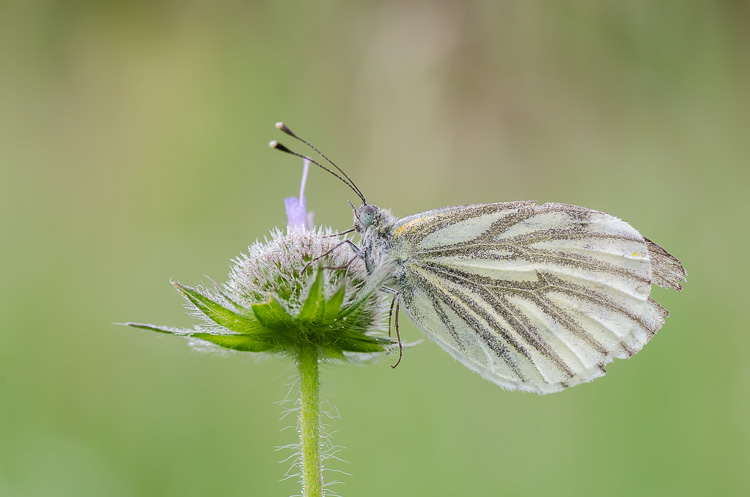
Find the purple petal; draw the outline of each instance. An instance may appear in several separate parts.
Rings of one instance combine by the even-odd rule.
[[[304,191],[310,163],[306,158],[304,164],[300,190],[300,198],[292,197],[285,198],[285,208],[288,220],[288,228],[295,228],[303,230],[313,228],[312,219],[312,212],[307,213],[306,208],[306,200],[304,196]]]
[[[285,208],[288,221],[288,227],[304,230],[306,229],[307,221],[307,215],[304,196],[301,200],[295,197],[285,198]]]

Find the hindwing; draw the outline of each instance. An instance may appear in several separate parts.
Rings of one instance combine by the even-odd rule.
[[[604,375],[604,365],[616,358],[628,358],[640,350],[662,325],[668,312],[650,297],[651,283],[680,290],[686,274],[679,261],[620,219],[605,213],[567,204],[523,202],[448,207],[404,218],[394,225],[392,254],[402,267],[399,293],[406,313],[429,336],[463,364],[506,389],[551,393]]]

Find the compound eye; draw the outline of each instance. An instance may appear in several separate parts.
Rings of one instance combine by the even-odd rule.
[[[359,219],[364,227],[368,227],[372,224],[375,214],[377,210],[374,206],[370,205],[366,205],[362,207],[359,215]]]

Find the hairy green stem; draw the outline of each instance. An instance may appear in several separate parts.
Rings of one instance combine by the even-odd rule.
[[[320,453],[320,417],[319,384],[318,351],[316,346],[307,345],[300,348],[298,362],[301,383],[300,390],[300,433],[302,457],[303,497],[322,497],[322,479]]]

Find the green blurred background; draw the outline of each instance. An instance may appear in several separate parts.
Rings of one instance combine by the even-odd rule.
[[[743,1],[408,2],[74,1],[0,1],[0,213],[2,224],[0,303],[0,496],[280,496],[300,493],[295,479],[278,483],[289,465],[277,463],[291,453],[273,448],[296,441],[292,418],[279,420],[295,369],[281,360],[196,353],[183,340],[111,325],[128,320],[191,326],[169,278],[193,284],[224,280],[231,259],[274,226],[284,226],[283,198],[298,192],[300,161],[267,149],[267,140],[281,137],[272,124],[282,119],[344,166],[373,202],[402,216],[443,205],[527,199],[576,203],[624,218],[684,261],[690,277],[683,294],[655,289],[655,296],[673,313],[658,336],[636,358],[611,364],[607,377],[553,396],[505,392],[464,368],[430,342],[411,350],[395,371],[388,360],[366,367],[325,367],[323,389],[342,417],[329,423],[348,463],[332,462],[339,495],[656,496],[746,495],[750,484],[750,336],[742,316],[747,307],[747,191],[750,157],[750,5]],[[328,175],[312,171],[307,198],[319,224],[349,228],[351,192]],[[420,333],[403,318],[405,339],[418,340]]]

